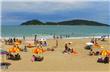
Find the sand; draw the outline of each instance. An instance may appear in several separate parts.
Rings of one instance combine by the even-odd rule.
[[[3,72],[5,71],[6,72],[109,72],[110,69],[109,68],[110,64],[107,64],[97,63],[98,56],[88,56],[89,51],[84,49],[84,47],[87,45],[85,44],[91,40],[89,39],[59,39],[58,41],[59,46],[54,50],[56,51],[51,52],[51,51],[43,53],[42,55],[44,56],[44,60],[41,62],[31,62],[31,58],[34,53],[32,53],[32,50],[35,48],[28,48],[28,52],[20,52],[21,57],[22,59],[18,61],[6,60],[4,61],[11,63],[11,64],[7,70],[3,70]],[[64,46],[65,42],[72,42],[72,43],[71,47],[75,49],[78,53],[78,55],[70,54],[63,54],[62,51],[64,50]],[[99,44],[104,47],[103,49],[109,49],[110,51],[110,42],[109,44],[110,39],[108,40],[107,38],[107,41],[103,42],[102,41],[98,41]],[[51,39],[46,41],[49,45],[43,49],[47,48],[50,48],[54,46],[55,46],[55,40]],[[2,44],[2,48],[6,49],[6,50],[11,47],[13,46],[6,45]],[[23,45],[19,46],[22,48],[23,48]],[[101,50],[102,49],[97,49],[97,50]],[[96,50],[95,48],[93,49]]]

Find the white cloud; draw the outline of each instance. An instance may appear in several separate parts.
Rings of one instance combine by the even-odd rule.
[[[54,2],[48,1],[43,1],[29,2],[3,2],[2,5],[2,10],[6,12],[29,12],[44,13],[50,13],[58,11],[69,10],[73,9],[72,10],[82,9],[90,7],[90,5],[93,3],[86,1],[76,1],[68,2],[70,1],[66,2],[65,1],[67,0],[60,2],[62,1],[54,1],[56,2],[52,1]]]

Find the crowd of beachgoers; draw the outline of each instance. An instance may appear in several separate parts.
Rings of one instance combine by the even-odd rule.
[[[50,48],[46,47],[49,45],[47,41],[48,39],[43,38],[39,39],[37,39],[36,35],[34,39],[29,41],[25,39],[27,38],[25,37],[22,38],[24,39],[14,38],[10,38],[1,40],[1,43],[5,45],[9,46],[11,47],[5,50],[4,49],[2,45],[1,48],[1,52],[0,54],[2,55],[6,54],[6,59],[7,61],[10,60],[14,60],[18,61],[23,59],[23,58],[20,54],[20,52],[30,52],[28,51],[31,47],[33,50],[32,49],[33,54],[31,58],[30,56],[31,60],[29,61],[34,62],[41,62],[45,60],[45,56],[42,55],[42,54],[47,52],[52,51],[52,52],[58,49],[59,43],[59,39],[63,39],[62,38],[61,36],[57,37],[59,36],[53,36],[53,39],[55,42],[54,46]],[[88,51],[88,54],[86,55],[91,56],[98,56],[98,58],[96,62],[99,63],[105,64],[109,64],[110,60],[110,49],[108,48],[106,49],[98,43],[99,41],[106,42],[109,38],[109,37],[107,38],[106,36],[102,36],[99,38],[95,38],[95,37],[90,39],[90,41],[86,43],[84,49]],[[74,42],[65,42],[63,50],[64,48],[64,50],[60,52],[63,54],[70,54],[77,55],[80,53],[77,50],[72,47],[71,48],[71,44]],[[2,61],[5,59],[2,59],[1,63],[1,67],[6,66],[6,68],[8,68],[7,65],[8,67],[7,63],[9,64],[10,63],[6,62]],[[99,50],[94,50],[95,48]],[[22,49],[21,47],[20,45],[22,45]]]

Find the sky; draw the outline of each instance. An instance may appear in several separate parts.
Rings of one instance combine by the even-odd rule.
[[[110,4],[109,6],[110,1],[108,0],[59,0],[61,1],[57,0],[39,0],[33,1],[35,0],[27,1],[29,0],[25,1],[27,0],[22,1],[22,0],[16,1],[18,0],[14,1],[5,0],[1,2],[2,6],[1,7],[1,17],[2,25],[19,25],[24,22],[30,20],[35,19],[45,22],[56,22],[78,19],[88,20],[100,22],[101,23],[110,24],[110,9],[109,11]]]

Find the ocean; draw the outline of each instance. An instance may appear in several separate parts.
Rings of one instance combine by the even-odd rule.
[[[110,35],[110,27],[102,26],[54,26],[56,25],[52,26],[48,25],[42,26],[43,25],[39,26],[23,26],[17,25],[19,26],[15,25],[12,25],[8,26],[2,25],[1,28],[1,36],[4,37],[23,37],[21,36],[31,37],[35,35],[40,36],[47,36],[58,35],[58,36],[60,35],[66,37],[64,36],[69,35],[71,37],[81,37],[94,36],[109,35]]]

